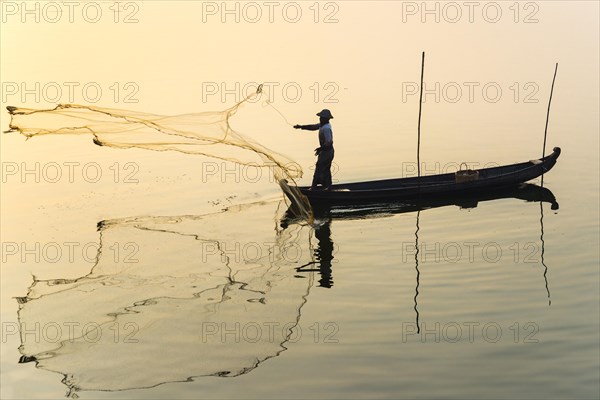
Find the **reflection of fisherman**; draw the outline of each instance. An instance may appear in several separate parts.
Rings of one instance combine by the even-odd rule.
[[[316,227],[314,232],[318,242],[317,248],[314,249],[314,256],[313,260],[295,269],[298,272],[319,272],[321,276],[319,280],[319,287],[331,288],[333,286],[332,267],[332,262],[334,258],[333,252],[334,250],[334,244],[331,238],[331,231],[330,227],[331,223],[331,218],[330,218],[322,224]]]
[[[325,191],[329,189],[332,183],[331,170],[331,166],[334,154],[332,128],[329,122],[333,117],[331,113],[328,109],[324,109],[315,115],[320,117],[320,124],[306,125],[295,125],[294,128],[314,131],[315,130],[319,130],[319,139],[320,147],[315,149],[315,153],[318,157],[311,187],[312,191],[316,189],[318,184],[321,184]]]
[[[319,271],[320,269],[321,278],[319,281],[319,286],[329,288],[333,287],[332,270],[332,265],[334,244],[331,238],[331,230],[330,228],[331,220],[329,220],[315,230],[315,236],[318,240],[318,247],[315,251],[315,255],[320,262]]]

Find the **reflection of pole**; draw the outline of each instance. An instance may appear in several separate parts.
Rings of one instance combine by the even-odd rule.
[[[420,333],[419,315],[417,298],[419,293],[419,284],[420,272],[418,267],[419,241],[418,233],[419,231],[419,223],[420,211],[417,211],[416,225],[415,238],[415,259],[416,279],[416,283],[414,301],[414,309],[416,313],[416,317],[417,333]]]
[[[545,246],[544,237],[543,214],[543,204],[540,200],[540,226],[541,234],[540,238],[541,240],[541,262],[544,267],[544,277],[547,294],[548,298],[549,306],[551,305],[551,301],[550,294],[547,277],[548,268],[545,262],[544,258]]]
[[[547,132],[549,117],[551,103],[554,85],[557,72],[558,64],[559,63],[556,63],[555,68],[551,89],[548,106],[547,111],[547,115],[544,134],[543,149],[542,158],[545,157],[546,140],[547,136]],[[541,184],[543,187],[543,174],[541,180]]]

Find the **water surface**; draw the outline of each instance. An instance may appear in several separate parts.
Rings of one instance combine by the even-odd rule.
[[[321,219],[315,227],[293,224],[283,230],[280,222],[286,208],[280,190],[267,170],[255,170],[204,157],[93,146],[91,136],[24,138],[16,134],[2,135],[2,398],[167,398],[597,398],[599,367],[599,162],[598,5],[594,2],[535,2],[537,9],[520,2],[517,23],[510,3],[501,3],[502,19],[492,24],[480,15],[454,23],[406,14],[407,2],[336,2],[337,8],[321,6],[317,24],[310,3],[301,3],[303,19],[293,24],[275,14],[275,21],[220,20],[220,13],[203,20],[203,2],[153,2],[138,3],[137,23],[123,24],[106,17],[94,25],[81,18],[53,23],[9,17],[2,25],[2,81],[44,86],[50,82],[97,82],[104,91],[96,106],[168,115],[226,109],[237,101],[235,93],[221,97],[221,83],[230,88],[250,82],[271,82],[273,103],[291,123],[313,123],[320,108],[332,109],[336,151],[334,179],[339,182],[414,175],[418,97],[408,90],[419,80],[421,51],[426,51],[425,80],[430,90],[423,106],[421,161],[426,174],[450,171],[463,161],[475,166],[518,162],[541,157],[545,117],[554,64],[559,63],[548,132],[548,149],[559,145],[564,150],[557,164],[529,198],[506,196],[409,212],[394,211]],[[259,102],[243,107],[233,121],[236,129],[298,162],[306,172],[302,184],[310,182],[316,136],[293,130],[276,111]],[[69,100],[8,93],[6,84],[2,104],[44,109]],[[116,82],[137,84],[136,103],[127,103],[109,88]],[[295,103],[280,90],[290,82],[302,88],[302,95]],[[495,103],[480,92],[487,83],[503,90]],[[84,335],[84,325],[101,328],[102,336]],[[554,211],[543,190],[549,190],[560,206]],[[459,101],[450,92],[457,84],[464,92]],[[466,82],[477,88],[470,102]],[[322,22],[334,10],[337,23]],[[30,331],[12,332],[20,321]],[[77,90],[72,102],[86,103]],[[3,112],[2,129],[7,129],[8,113]],[[523,22],[534,11],[537,22]],[[58,164],[62,179],[52,179]],[[206,95],[216,82],[219,93]]]

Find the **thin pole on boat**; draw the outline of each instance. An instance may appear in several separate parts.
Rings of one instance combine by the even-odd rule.
[[[547,136],[547,132],[549,117],[551,103],[554,85],[555,83],[556,74],[557,74],[558,63],[556,63],[551,89],[548,106],[547,111],[547,115],[545,127],[544,138],[542,159],[545,155],[546,141]]]
[[[422,52],[422,68],[421,72],[420,95],[419,105],[418,126],[418,131],[417,154],[417,159],[418,177],[421,177],[420,170],[420,154],[421,122],[422,106],[423,84],[424,68],[425,52]]]
[[[546,119],[544,135],[543,148],[542,158],[546,157],[545,156],[545,152],[547,135],[547,130],[548,126],[550,109],[553,91],[556,75],[557,73],[558,63],[555,64],[555,69],[552,83],[551,88],[547,111],[547,117]],[[544,177],[542,173],[541,182],[542,187],[543,187]]]

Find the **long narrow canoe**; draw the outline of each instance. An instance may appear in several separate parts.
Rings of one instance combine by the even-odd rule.
[[[559,210],[559,205],[554,195],[550,189],[527,183],[505,188],[495,188],[477,192],[455,193],[442,196],[430,196],[425,198],[384,201],[360,202],[353,204],[320,204],[313,207],[314,218],[325,219],[348,220],[385,217],[398,214],[414,212],[450,206],[455,206],[465,209],[477,208],[480,203],[493,201],[501,199],[516,199],[528,202],[534,202],[549,203],[552,210]],[[281,220],[281,226],[285,227],[291,224],[303,221],[297,212],[295,205],[291,204]]]
[[[552,169],[561,153],[560,147],[555,147],[550,155],[540,159],[509,165],[475,170],[477,178],[469,181],[458,181],[455,173],[450,173],[418,177],[390,179],[339,184],[332,185],[329,190],[323,190],[319,188],[312,190],[307,186],[299,187],[300,191],[307,197],[313,206],[344,204],[355,204],[363,202],[387,201],[424,198],[447,195],[461,195],[493,189],[509,188],[539,177]]]

